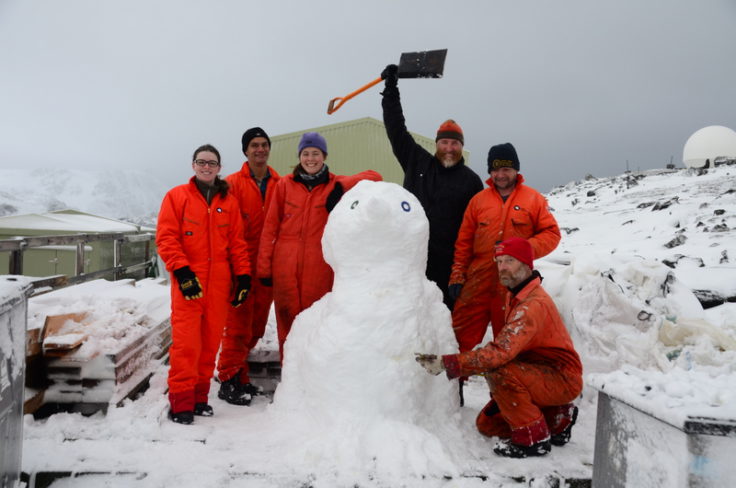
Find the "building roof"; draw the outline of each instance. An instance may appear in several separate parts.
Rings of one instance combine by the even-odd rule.
[[[34,235],[80,233],[92,233],[125,232],[131,233],[145,231],[153,231],[153,229],[145,228],[139,225],[98,216],[73,210],[60,210],[44,213],[35,213],[0,217],[0,234],[9,235]]]

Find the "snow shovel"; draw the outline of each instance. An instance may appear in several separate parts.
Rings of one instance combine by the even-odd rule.
[[[443,75],[444,64],[447,52],[447,49],[438,50],[406,53],[402,53],[400,59],[398,67],[398,78],[441,78]],[[329,101],[327,113],[331,114],[338,110],[343,104],[352,98],[382,81],[381,76],[362,87],[343,97],[337,97]]]

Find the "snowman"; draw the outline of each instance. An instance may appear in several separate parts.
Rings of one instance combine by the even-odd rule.
[[[325,455],[338,464],[340,457],[370,465],[372,470],[396,474],[410,472],[423,475],[429,472],[440,476],[455,473],[452,453],[445,452],[443,433],[452,436],[457,432],[458,410],[457,382],[427,375],[414,359],[415,351],[446,352],[457,350],[449,311],[443,303],[440,289],[425,277],[428,236],[428,221],[419,201],[399,185],[383,182],[362,181],[345,194],[331,213],[322,238],[325,259],[335,272],[333,290],[296,317],[285,345],[282,380],[276,392],[273,407],[311,426],[318,441],[309,446],[314,460],[322,457],[316,450],[324,449]]]

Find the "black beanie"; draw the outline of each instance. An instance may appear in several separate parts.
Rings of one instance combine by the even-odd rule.
[[[520,163],[514,146],[510,143],[504,143],[490,147],[488,155],[488,171],[489,173],[495,169],[506,167],[512,168],[519,172],[520,168]]]
[[[271,143],[270,139],[266,133],[262,128],[258,127],[254,127],[245,131],[243,135],[241,140],[243,153],[245,153],[250,142],[253,138],[258,137],[265,137],[270,147]]]

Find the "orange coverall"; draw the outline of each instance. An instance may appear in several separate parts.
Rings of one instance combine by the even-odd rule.
[[[219,380],[227,381],[240,371],[240,383],[245,384],[250,382],[247,358],[250,352],[264,335],[273,298],[272,288],[264,286],[257,280],[253,280],[251,289],[245,302],[239,307],[229,309],[217,365]],[[250,262],[254,267],[257,262],[259,243],[267,210],[272,200],[276,185],[280,178],[279,174],[269,166],[270,177],[267,181],[265,200],[257,183],[251,176],[249,164],[245,161],[240,171],[229,175],[226,179],[230,187],[229,193],[238,200],[244,227],[244,236],[248,246]]]
[[[455,303],[452,313],[453,328],[461,352],[470,350],[481,342],[490,320],[495,336],[504,325],[504,304],[506,289],[499,281],[495,257],[495,244],[511,237],[525,238],[531,243],[535,259],[545,256],[557,247],[561,237],[557,222],[550,212],[545,198],[537,191],[523,184],[525,178],[518,173],[516,186],[505,202],[493,185],[492,178],[485,181],[489,186],[474,196],[466,209],[456,242],[454,260],[450,277],[450,284],[463,284],[461,292]]]
[[[169,396],[172,412],[193,411],[195,403],[206,402],[215,365],[215,359],[221,340],[232,288],[233,275],[251,274],[247,246],[243,236],[243,228],[237,201],[229,194],[224,198],[217,193],[209,206],[192,178],[189,183],[172,188],[164,197],[158,217],[156,243],[158,252],[171,275],[171,305],[172,345],[170,349]],[[189,300],[184,299],[172,271],[188,265],[199,279],[203,292],[203,298]]]
[[[381,181],[381,174],[370,170],[350,176],[339,176],[329,173],[327,183],[317,185],[310,192],[305,185],[294,180],[294,174],[283,177],[276,186],[274,199],[269,208],[261,238],[257,269],[258,278],[273,278],[274,302],[277,321],[277,333],[280,352],[283,360],[283,346],[295,317],[331,290],[334,276],[332,270],[323,257],[321,241],[328,214],[325,205],[327,197],[338,181],[346,192],[363,179]]]
[[[507,292],[506,303],[506,324],[492,341],[479,349],[442,357],[448,379],[482,373],[486,376],[493,398],[479,414],[476,423],[480,432],[487,436],[510,437],[516,444],[531,445],[545,439],[550,435],[562,431],[570,422],[569,416],[561,415],[561,409],[574,400],[582,390],[582,365],[569,334],[552,299],[541,286],[541,278],[536,276],[515,296]]]

